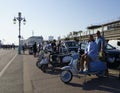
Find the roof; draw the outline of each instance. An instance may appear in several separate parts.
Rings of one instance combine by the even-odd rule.
[[[103,26],[104,26],[116,23],[120,22],[120,20],[116,20],[108,23],[103,24]]]
[[[101,25],[94,25],[87,27],[87,29],[92,29],[101,27]]]
[[[41,36],[32,36],[27,39],[34,39],[32,38],[39,39],[43,39],[43,37]]]
[[[99,25],[96,25],[88,26],[87,29],[93,29],[98,28],[104,26],[111,25],[112,24],[119,23],[120,21],[120,20],[117,20],[103,24]]]

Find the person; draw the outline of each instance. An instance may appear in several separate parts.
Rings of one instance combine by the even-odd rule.
[[[86,47],[85,53],[81,56],[80,61],[80,68],[82,73],[84,69],[84,71],[88,71],[90,69],[89,65],[91,61],[93,61],[97,60],[98,56],[98,52],[97,45],[92,35],[89,35],[87,49]],[[85,69],[84,67],[84,63],[86,60]]]
[[[61,53],[61,40],[59,40],[59,42],[57,46],[58,48],[58,52]]]
[[[42,45],[40,42],[38,45],[38,55],[40,53]]]
[[[55,52],[56,52],[56,40],[53,40],[52,44],[51,42],[52,51]]]
[[[104,53],[105,43],[105,39],[102,35],[101,37],[100,31],[97,31],[96,36],[96,42],[98,49],[99,54],[99,58],[104,57]]]
[[[33,45],[33,49],[34,57],[36,57],[37,50],[37,46],[36,41]]]
[[[23,44],[22,47],[23,54],[25,54],[25,46]]]

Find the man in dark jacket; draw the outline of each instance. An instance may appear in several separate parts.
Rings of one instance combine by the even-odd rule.
[[[37,46],[36,41],[33,45],[33,49],[34,57],[36,57],[37,50]]]

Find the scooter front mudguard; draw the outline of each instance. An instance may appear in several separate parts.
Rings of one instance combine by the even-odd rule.
[[[62,71],[67,70],[69,71],[74,75],[78,74],[78,71],[77,71],[73,68],[69,66],[65,66],[61,68]]]

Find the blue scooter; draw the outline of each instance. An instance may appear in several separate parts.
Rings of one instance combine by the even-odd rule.
[[[79,74],[84,74],[85,76],[84,83],[86,83],[86,76],[89,75],[90,76],[91,75],[95,75],[99,77],[109,76],[108,75],[108,70],[106,65],[105,62],[103,62],[99,60],[98,60],[95,62],[90,62],[90,68],[88,72],[86,72],[80,73],[80,66],[78,58],[76,56],[78,55],[74,55],[72,58],[72,59],[69,65],[67,66],[65,66],[61,68],[62,72],[61,71],[60,77],[61,81],[65,83],[68,83],[72,80],[73,76],[77,76],[80,77]]]

